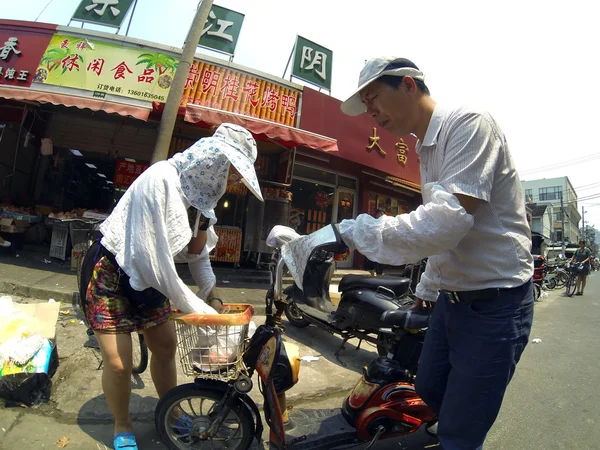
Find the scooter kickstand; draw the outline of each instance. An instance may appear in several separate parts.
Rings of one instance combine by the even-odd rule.
[[[379,440],[379,437],[387,430],[381,425],[377,427],[377,431],[371,442],[370,442],[368,446],[363,449],[364,450],[368,450],[372,448],[375,443]]]
[[[344,367],[347,367],[346,363],[343,362],[340,358],[340,352],[343,350],[345,350],[345,345],[349,338],[344,338],[341,345],[335,353],[336,358],[340,364]]]

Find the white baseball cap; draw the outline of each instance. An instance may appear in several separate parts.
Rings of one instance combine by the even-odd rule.
[[[424,81],[424,75],[416,65],[408,59],[396,57],[377,57],[367,61],[360,74],[357,90],[345,101],[341,105],[342,112],[350,116],[357,116],[366,112],[366,107],[360,97],[360,91],[379,78],[384,75],[401,76],[409,76],[416,80]]]

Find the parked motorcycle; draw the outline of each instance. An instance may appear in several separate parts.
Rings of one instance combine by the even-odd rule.
[[[256,371],[264,400],[264,415],[270,430],[270,450],[333,449],[359,443],[368,443],[364,450],[372,447],[378,440],[394,438],[416,432],[423,425],[435,424],[436,416],[415,392],[414,379],[429,317],[426,312],[397,309],[384,311],[380,318],[381,325],[389,327],[393,335],[391,351],[388,355],[375,359],[365,370],[360,380],[343,404],[341,411],[333,415],[317,414],[313,417],[300,411],[289,419],[285,393],[297,383],[300,366],[290,347],[282,344],[281,318],[288,304],[278,291],[278,281],[283,263],[304,276],[310,276],[312,257],[322,262],[324,253],[337,252],[343,243],[334,228],[330,226],[316,236],[310,235],[285,244],[279,239],[283,256],[275,254],[270,268],[272,283],[266,297],[266,322],[258,328],[246,348],[238,366],[222,369],[228,374],[237,374],[234,378],[224,378],[227,382],[207,378],[199,371],[195,382],[177,387],[161,398],[156,411],[156,427],[168,449],[227,448],[241,450],[250,448],[254,438],[260,439],[264,427],[256,405],[249,395],[253,387],[252,376]],[[230,323],[243,323],[240,319]]]
[[[343,340],[335,355],[339,359],[339,354],[349,339],[357,338],[376,345],[379,355],[383,356],[388,355],[393,337],[389,327],[382,327],[380,318],[384,312],[410,308],[414,302],[409,295],[411,283],[411,278],[389,277],[375,277],[356,275],[345,275],[339,283],[340,301],[337,307],[332,303],[330,295],[330,285],[335,269],[334,254],[346,252],[347,247],[340,238],[336,241],[338,246],[331,245],[313,252],[310,256],[303,254],[292,255],[288,258],[293,265],[296,259],[306,263],[306,270],[301,278],[297,276],[294,284],[282,291],[283,272],[286,265],[281,251],[285,245],[300,238],[300,235],[290,228],[279,226],[275,226],[269,235],[267,242],[273,249],[272,260],[276,267],[276,272],[273,280],[276,298],[285,297],[281,300],[286,302],[285,315],[291,324],[300,328],[315,325],[333,334],[341,336]],[[311,241],[318,241],[329,234],[338,231],[336,227],[327,227],[304,238]]]

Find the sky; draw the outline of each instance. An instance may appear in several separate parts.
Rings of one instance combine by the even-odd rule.
[[[373,0],[352,3],[340,0],[305,0],[298,2],[283,0],[215,0],[215,4],[246,14],[233,62],[281,77],[297,35],[301,35],[333,51],[332,95],[343,100],[356,88],[359,73],[367,58],[386,55],[409,58],[423,70],[434,101],[449,105],[472,105],[489,111],[499,123],[507,137],[512,155],[522,180],[568,176],[580,199],[579,209],[585,207],[585,221],[600,228],[600,150],[592,132],[597,125],[600,96],[600,60],[597,56],[597,6],[589,0],[558,1],[554,0],[507,0],[500,2],[473,0],[421,0],[417,1]],[[130,36],[181,48],[198,4],[197,0],[139,0],[129,31]],[[0,12],[0,18],[37,21],[67,25],[80,0],[29,0],[5,2]],[[84,26],[110,32],[109,28]]]

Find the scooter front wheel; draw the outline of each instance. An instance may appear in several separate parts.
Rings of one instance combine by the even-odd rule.
[[[285,312],[286,317],[291,324],[299,328],[304,328],[311,324],[307,319],[305,319],[301,312],[295,303],[295,302],[291,301],[286,307],[284,312]]]
[[[250,448],[254,437],[255,424],[251,411],[240,401],[232,407],[220,426],[212,436],[205,435],[208,429],[218,417],[217,406],[226,392],[216,389],[199,388],[193,382],[175,387],[161,398],[156,408],[155,417],[155,425],[163,443],[169,450],[204,449],[210,450],[218,449],[246,450]]]

